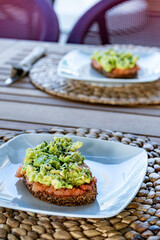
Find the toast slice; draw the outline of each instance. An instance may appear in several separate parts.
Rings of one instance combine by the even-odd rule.
[[[93,59],[91,63],[91,66],[97,71],[104,75],[105,77],[110,78],[125,78],[127,79],[132,78],[136,78],[137,76],[137,74],[139,70],[140,69],[138,65],[136,65],[132,68],[124,69],[120,69],[116,68],[114,69],[110,72],[105,71],[101,65],[94,59]]]
[[[118,52],[113,49],[108,49],[110,50],[98,52],[94,52],[92,56],[91,57],[91,64],[92,68],[99,72],[108,78],[133,78],[137,77],[137,74],[140,69],[138,65],[137,66],[138,56],[133,56],[132,53]]]
[[[95,200],[97,195],[96,178],[91,176],[92,174],[89,168],[84,162],[84,158],[77,149],[81,147],[82,143],[79,142],[73,143],[70,138],[55,138],[55,142],[49,142],[51,143],[44,142],[34,148],[29,148],[26,152],[26,156],[21,167],[19,167],[16,173],[16,177],[22,178],[25,185],[32,195],[41,200],[54,204],[64,206],[75,206],[87,204],[91,203]]]
[[[74,187],[71,189],[60,189],[56,190],[53,186],[47,186],[43,184],[36,182],[30,182],[26,175],[25,174],[21,174],[22,166],[17,170],[16,177],[21,178],[22,178],[25,185],[33,196],[43,201],[54,204],[62,206],[75,206],[88,204],[93,202],[96,198],[97,194],[96,180],[94,177],[90,184],[85,184],[78,187]]]
[[[59,190],[51,189],[51,187],[44,186],[43,184],[38,184],[34,182],[29,182],[26,176],[23,176],[23,180],[25,185],[33,196],[41,200],[49,203],[58,205],[63,206],[74,206],[85,205],[91,203],[96,200],[97,192],[96,181],[94,178],[90,184],[82,186],[83,188],[84,186],[84,190],[80,187],[76,187],[72,189],[68,190],[69,189],[61,189]]]

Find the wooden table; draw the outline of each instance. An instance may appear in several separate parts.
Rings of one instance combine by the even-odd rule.
[[[71,127],[79,127],[94,128],[107,129],[148,136],[155,142],[160,142],[160,106],[156,106],[132,107],[133,108],[125,107],[121,107],[102,105],[95,105],[70,101],[60,98],[51,96],[35,88],[30,82],[27,77],[7,88],[4,84],[5,79],[10,75],[11,65],[17,63],[29,53],[36,45],[40,44],[45,46],[50,54],[51,52],[56,59],[59,58],[67,52],[78,47],[81,48],[84,46],[70,45],[59,45],[55,43],[15,40],[0,39],[0,44],[0,134],[8,131],[15,131],[31,129],[44,128],[55,126]]]
[[[40,129],[37,132],[59,133],[60,131],[65,134],[67,133],[85,137],[89,135],[95,138],[100,138],[108,140],[117,140],[135,146],[142,147],[147,151],[149,166],[143,183],[138,193],[131,203],[120,213],[114,217],[107,219],[92,219],[70,218],[42,215],[29,212],[23,212],[12,209],[4,208],[0,206],[0,239],[4,239],[23,240],[27,239],[31,240],[36,239],[60,239],[69,240],[73,239],[82,240],[96,240],[112,239],[116,240],[135,239],[160,240],[160,179],[160,145],[155,142],[160,143],[160,106],[148,106],[134,108],[120,107],[116,107],[104,105],[94,105],[69,101],[49,95],[35,88],[30,82],[28,78],[23,79],[9,87],[4,86],[5,79],[10,75],[11,65],[17,63],[29,53],[36,45],[41,44],[45,46],[48,51],[53,57],[57,61],[67,52],[74,48],[81,48],[85,46],[69,45],[60,46],[54,43],[44,43],[29,41],[7,40],[0,40],[0,145],[24,130],[29,133],[36,129]],[[154,143],[147,138],[134,136],[132,134],[136,134],[143,136],[149,136]],[[120,132],[131,133],[129,134],[123,134]],[[113,131],[104,131],[108,129]]]

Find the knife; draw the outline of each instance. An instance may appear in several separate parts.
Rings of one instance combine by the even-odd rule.
[[[11,85],[11,84],[20,79],[28,74],[33,64],[42,57],[46,55],[45,50],[45,48],[41,46],[37,46],[39,47],[34,48],[32,52],[27,56],[17,65],[12,67],[11,74],[11,76],[10,77],[6,79],[5,84],[7,86]]]

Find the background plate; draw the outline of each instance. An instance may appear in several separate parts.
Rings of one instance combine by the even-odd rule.
[[[65,55],[60,61],[58,67],[57,71],[60,76],[70,79],[80,80],[89,83],[104,84],[109,83],[114,85],[117,84],[125,84],[142,83],[155,81],[160,78],[160,52],[153,48],[149,48],[136,46],[124,45],[111,45],[105,48],[113,48],[118,51],[131,52],[135,55],[139,56],[138,64],[140,68],[137,78],[129,79],[119,79],[109,78],[105,77],[91,67],[91,56],[94,51],[98,50],[96,47],[95,50],[88,49],[90,50],[74,50]],[[102,51],[102,49],[99,50]]]
[[[15,176],[16,170],[22,163],[25,156],[25,152],[28,147],[33,147],[45,140],[49,141],[53,139],[53,135],[47,134],[24,134],[16,137],[0,147],[0,206],[21,210],[29,211],[51,215],[82,217],[95,218],[110,217],[116,215],[126,207],[136,194],[138,191],[145,175],[147,166],[147,153],[142,149],[113,142],[87,138],[75,137],[71,137],[75,141],[82,141],[84,144],[80,151],[86,157],[87,161],[86,161],[97,180],[98,193],[96,201],[93,203],[88,205],[75,207],[62,207],[46,203],[33,197],[24,185],[22,180],[18,180]]]

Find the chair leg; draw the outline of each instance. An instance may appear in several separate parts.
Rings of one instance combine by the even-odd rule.
[[[99,26],[99,31],[101,39],[102,44],[109,44],[110,41],[109,40],[108,27],[107,27],[105,15],[102,15],[98,17],[97,22]]]

